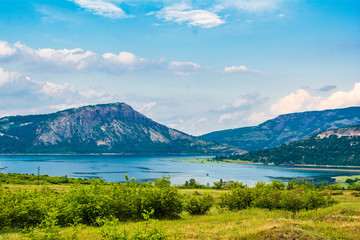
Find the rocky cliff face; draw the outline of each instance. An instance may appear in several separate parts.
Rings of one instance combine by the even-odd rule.
[[[334,129],[353,125],[360,124],[360,107],[353,107],[349,108],[320,111],[314,111],[281,115],[274,119],[265,122],[257,126],[219,131],[206,134],[200,137],[204,139],[232,145],[245,150],[250,151],[275,147],[292,142],[305,139],[318,133],[330,129]]]
[[[338,138],[345,137],[351,139],[353,138],[360,137],[360,126],[354,126],[352,127],[343,128],[337,129],[333,129],[322,132],[316,135],[316,137],[320,139],[334,137]]]
[[[223,145],[216,144],[210,141],[200,139],[170,128],[151,120],[133,109],[130,106],[123,103],[114,103],[101,105],[87,106],[74,109],[70,109],[51,114],[27,116],[4,117],[0,119],[0,152],[5,153],[108,153],[131,154],[199,154],[237,151],[235,149],[231,149]]]

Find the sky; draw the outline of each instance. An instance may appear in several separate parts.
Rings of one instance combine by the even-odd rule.
[[[47,113],[84,105],[117,102],[125,102],[138,111],[158,122],[196,136],[212,131],[256,125],[282,114],[305,111],[360,106],[360,0],[201,0],[142,0],[0,0],[0,116],[21,115]]]

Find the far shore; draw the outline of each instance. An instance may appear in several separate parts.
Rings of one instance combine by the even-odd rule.
[[[329,171],[350,172],[360,172],[360,166],[350,166],[328,165],[323,165],[303,164],[305,165],[298,164],[294,164],[296,165],[278,165],[276,166],[281,166],[281,169],[297,170],[318,171]],[[274,165],[267,164],[261,163],[256,163],[249,161],[237,160],[225,159],[221,161],[211,158],[175,158],[173,159],[162,159],[160,160],[168,161],[172,161],[195,162],[199,163],[230,164],[241,164],[260,165],[264,168],[279,168]]]

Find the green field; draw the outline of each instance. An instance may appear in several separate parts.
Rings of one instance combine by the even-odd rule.
[[[177,219],[153,219],[145,217],[145,220],[131,220],[121,221],[111,218],[91,224],[78,223],[62,227],[50,218],[44,220],[45,224],[24,229],[4,227],[0,231],[0,239],[73,239],[85,240],[92,239],[96,240],[107,239],[267,239],[357,239],[360,234],[360,191],[350,190],[339,190],[319,189],[321,194],[335,199],[336,203],[327,207],[321,207],[307,210],[303,209],[296,211],[251,207],[240,210],[231,211],[214,204],[205,215],[190,215],[188,211],[183,210]],[[85,189],[92,190],[94,185],[102,186],[99,190],[106,190],[113,185],[94,180],[84,185],[54,184],[44,186],[33,184],[0,184],[0,200],[10,194],[14,194],[20,191],[40,193],[45,188],[58,199],[61,195],[75,190],[73,197],[83,195],[76,195],[78,190]],[[192,196],[200,197],[210,195],[217,203],[225,193],[231,193],[232,189],[186,189],[174,187],[169,187],[177,191],[182,200]],[[338,183],[346,181],[349,177],[342,177],[337,179]],[[106,197],[106,191],[98,192],[102,197]],[[306,191],[306,188],[300,186],[299,191]],[[7,179],[8,175],[3,175],[3,179]],[[274,186],[281,186],[276,181]],[[137,185],[133,181],[128,183]],[[89,197],[98,197],[90,194]],[[49,182],[52,177],[48,177]]]
[[[150,229],[156,227],[165,231],[169,239],[263,239],[267,238],[272,239],[357,239],[360,234],[360,198],[353,196],[351,191],[344,191],[344,195],[337,195],[333,197],[341,203],[331,207],[315,210],[304,211],[294,214],[290,212],[281,210],[247,209],[235,212],[221,211],[214,207],[208,214],[201,216],[193,216],[183,213],[180,220],[157,220],[157,222],[149,222],[147,228]],[[41,238],[44,239],[77,239],[81,240],[96,239],[123,239],[121,238],[107,238],[103,236],[108,232],[108,236],[115,236],[125,231],[131,232],[137,229],[145,229],[144,222],[125,222],[101,227],[96,227],[80,225],[74,227],[60,228],[56,231],[57,237],[51,238]],[[0,239],[26,239],[26,235],[14,230],[7,233],[3,231],[0,236]],[[44,235],[41,231],[37,236]]]

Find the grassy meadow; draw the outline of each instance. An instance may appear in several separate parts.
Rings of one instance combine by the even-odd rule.
[[[76,240],[101,239],[358,239],[360,235],[360,192],[353,190],[330,190],[325,188],[318,191],[323,195],[329,196],[337,202],[329,206],[310,209],[302,209],[295,211],[280,209],[271,209],[255,207],[245,207],[244,209],[232,211],[215,204],[203,215],[192,215],[183,210],[176,219],[152,219],[151,213],[144,211],[143,219],[120,221],[114,218],[99,219],[93,224],[76,223],[65,226],[60,226],[51,218],[46,218],[39,226],[23,228],[11,228],[5,227],[0,230],[0,239],[72,239]],[[29,192],[33,191],[40,192],[45,187],[58,196],[71,191],[74,186],[67,183],[51,184],[46,185],[2,183],[2,191],[0,197],[20,191]],[[185,199],[192,196],[205,196],[210,195],[217,203],[224,194],[228,194],[233,190],[224,188],[220,189],[206,188],[199,189],[195,188],[177,188],[180,198]],[[340,184],[348,178],[338,178]]]

